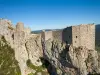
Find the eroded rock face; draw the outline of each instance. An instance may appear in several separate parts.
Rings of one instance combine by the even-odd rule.
[[[85,47],[78,47],[78,48],[71,46],[73,45],[68,46],[60,41],[53,40],[52,42],[50,39],[46,41],[45,44],[45,49],[44,53],[46,57],[46,59],[48,59],[50,63],[56,67],[58,72],[58,75],[63,75],[63,74],[67,75],[71,74],[69,75],[84,75],[91,74],[95,74],[100,72],[98,66],[98,56],[97,51],[93,50],[90,50]]]
[[[41,60],[38,58],[43,57],[42,47],[41,42],[41,36],[39,35],[35,35],[37,36],[32,35],[27,41],[25,45],[28,52],[28,57],[34,65],[38,66],[42,65]]]
[[[48,39],[45,43],[45,47],[46,47],[44,52],[45,56],[43,56],[47,58],[45,59],[49,59],[48,60],[52,65],[56,67],[56,70],[55,75],[56,75],[56,73],[59,75],[63,75],[67,74],[70,75],[68,74],[75,75],[76,74],[76,70],[75,72],[76,68],[72,65],[71,61],[68,51],[69,51],[68,46],[65,45],[67,44],[60,42],[62,41],[57,40],[53,40],[53,41],[49,39],[49,41]]]
[[[93,50],[90,50],[85,47],[79,47],[77,48],[70,46],[69,50],[69,54],[73,65],[78,69],[78,74],[81,75],[86,75],[90,73],[90,74],[97,73],[99,72],[98,63],[98,56],[97,51]]]
[[[41,65],[41,63],[36,60],[39,60],[39,57],[42,56],[42,50],[41,50],[42,48],[40,36],[38,36],[30,34],[31,30],[28,28],[24,28],[24,24],[20,22],[18,24],[17,22],[16,28],[13,27],[11,21],[3,19],[0,19],[0,36],[4,36],[10,46],[14,49],[15,53],[15,57],[18,62],[21,72],[21,75],[26,75],[34,71],[30,70],[30,68],[28,68],[26,63],[28,59],[30,59],[34,65]]]

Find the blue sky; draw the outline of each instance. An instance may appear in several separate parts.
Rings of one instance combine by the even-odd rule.
[[[25,25],[25,27],[29,27],[33,30],[47,29],[51,29],[62,28],[72,25],[83,24],[92,23],[96,23],[96,24],[100,23],[100,0],[0,0],[0,18],[5,18],[11,20],[14,25],[16,25],[17,22],[23,22]]]

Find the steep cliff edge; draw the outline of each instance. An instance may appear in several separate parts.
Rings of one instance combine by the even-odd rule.
[[[59,75],[81,75],[94,74],[98,74],[100,73],[100,69],[98,65],[99,65],[98,60],[98,56],[97,51],[93,50],[90,50],[85,47],[77,47],[79,48],[74,47],[71,45],[69,46],[62,42],[58,40],[55,40],[51,41],[50,39],[46,41],[45,46],[46,47],[44,52],[45,56],[44,55],[45,59],[46,59],[53,65],[56,67],[56,71],[55,75],[56,75],[56,73]]]
[[[40,60],[40,56],[41,58],[43,54],[42,52],[41,37],[40,35],[30,34],[31,30],[27,28],[24,28],[24,24],[20,22],[18,23],[17,23],[16,27],[13,27],[12,23],[11,22],[11,21],[4,19],[0,19],[0,37],[4,36],[6,41],[7,41],[9,46],[13,49],[15,54],[14,55],[14,56],[18,63],[21,73],[21,75],[28,75],[30,73],[35,73],[35,69],[31,69],[31,68],[27,66],[27,61],[30,60],[34,66],[41,66],[42,64]]]

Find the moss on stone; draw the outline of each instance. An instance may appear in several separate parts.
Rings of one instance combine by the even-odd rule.
[[[7,43],[4,37],[2,37],[0,41],[0,75],[21,75],[20,69],[19,68],[17,60],[15,59],[15,55],[14,51]]]

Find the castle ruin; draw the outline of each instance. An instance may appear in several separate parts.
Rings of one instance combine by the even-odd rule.
[[[58,39],[62,41],[65,42],[70,45],[72,44],[72,45],[76,47],[83,46],[88,47],[86,48],[94,50],[95,48],[95,25],[93,24],[89,24],[85,25],[81,24],[82,25],[75,26],[71,26],[66,28],[62,30],[52,31],[46,31],[42,32],[42,38],[44,38],[46,40],[51,39],[55,39],[53,40]]]
[[[60,67],[64,67],[63,70],[66,70],[68,66],[68,68],[69,70],[73,70],[74,68],[70,69],[70,67],[71,66],[73,66],[76,68],[74,69],[78,68],[78,70],[81,70],[80,73],[75,74],[84,75],[88,75],[86,74],[93,71],[87,71],[93,69],[89,67],[93,66],[94,67],[93,70],[94,72],[95,71],[98,65],[98,61],[97,60],[98,58],[97,53],[95,50],[95,25],[93,24],[81,25],[75,26],[71,26],[64,29],[48,31],[44,31],[40,34],[31,34],[31,30],[29,28],[25,28],[23,23],[19,22],[20,23],[17,23],[16,27],[13,27],[11,21],[7,20],[0,19],[0,36],[4,36],[10,46],[14,49],[15,53],[15,58],[18,62],[21,72],[22,75],[28,75],[28,74],[33,72],[33,70],[30,70],[26,63],[29,58],[33,64],[36,66],[40,66],[42,64],[40,60],[40,57],[43,57],[45,55],[46,60],[48,60],[52,65]],[[86,62],[88,58],[91,54],[92,61],[91,62],[93,63],[87,62]],[[66,48],[66,44],[72,45],[69,48],[69,52]],[[60,42],[56,41],[52,41],[55,40],[60,40]],[[69,67],[69,63],[69,62],[71,62],[71,63]],[[65,67],[65,63],[68,65],[67,67],[66,65]],[[70,58],[72,60],[69,60],[69,56]],[[86,65],[89,63],[89,66]],[[81,74],[82,72],[84,74]],[[67,58],[67,62],[66,60]],[[64,62],[62,62],[63,60]],[[49,40],[50,39],[52,40]],[[66,43],[63,43],[64,42]],[[81,46],[83,47],[80,47]],[[77,48],[78,47],[80,48]],[[89,50],[90,49],[92,50]],[[46,58],[47,57],[49,58]],[[63,58],[64,57],[66,58]]]

